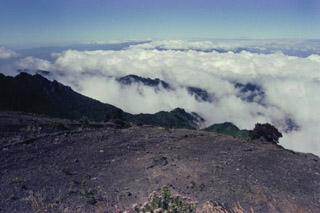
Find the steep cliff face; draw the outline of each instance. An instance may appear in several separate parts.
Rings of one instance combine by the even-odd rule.
[[[203,131],[180,129],[167,129],[142,125],[123,129],[117,129],[109,127],[81,128],[64,120],[60,120],[20,113],[2,111],[0,125],[5,141],[1,141],[0,160],[1,181],[0,186],[0,212],[31,212],[32,208],[51,211],[114,212],[116,207],[122,210],[131,210],[134,203],[143,204],[154,191],[159,194],[165,185],[173,194],[177,194],[185,200],[196,201],[198,211],[203,210],[203,205],[208,201],[213,204],[217,203],[229,210],[238,205],[247,213],[252,209],[256,212],[317,212],[320,208],[320,159],[314,155],[297,153],[286,150],[275,144],[260,139],[250,142],[236,138]],[[58,122],[68,126],[68,130],[59,128]]]

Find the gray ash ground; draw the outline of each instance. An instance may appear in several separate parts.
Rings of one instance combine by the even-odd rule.
[[[68,130],[56,128],[57,124],[67,120],[46,118],[27,114],[10,112],[1,112],[0,177],[0,212],[31,212],[36,210],[37,204],[52,212],[115,212],[115,206],[123,210],[131,210],[133,204],[146,202],[153,191],[160,192],[163,186],[168,186],[173,194],[175,193],[197,202],[199,211],[206,201],[222,203],[227,207],[232,207],[239,203],[247,212],[252,208],[256,212],[320,212],[320,159],[311,154],[294,153],[276,145],[260,141],[250,142],[232,137],[194,130],[173,129],[145,126],[135,126],[125,129],[106,127],[86,129],[81,130],[79,125],[68,121],[73,128]]]

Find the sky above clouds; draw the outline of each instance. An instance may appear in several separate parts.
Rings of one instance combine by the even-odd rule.
[[[232,1],[220,0],[92,0],[56,0],[52,1],[34,0],[1,0],[0,9],[0,44],[7,46],[22,47],[26,45],[42,46],[90,41],[99,41],[125,39],[145,39],[149,38],[164,39],[224,38],[222,39],[252,38],[256,39],[293,38],[314,39],[320,36],[320,1],[316,0],[236,0]]]

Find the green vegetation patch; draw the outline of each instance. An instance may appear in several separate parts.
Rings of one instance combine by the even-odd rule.
[[[219,124],[214,124],[202,130],[206,131],[221,134],[228,135],[244,139],[249,139],[249,131],[247,130],[241,130],[231,122],[227,122]]]
[[[177,195],[171,195],[171,191],[168,187],[164,187],[162,191],[162,192],[161,196],[158,196],[155,192],[150,195],[149,198],[148,202],[146,203],[142,206],[136,206],[134,207],[134,211],[138,213],[139,212],[172,212],[174,213],[183,212],[187,213],[196,211],[196,203],[192,202],[185,198],[183,198]]]
[[[138,123],[164,127],[171,128],[179,128],[194,129],[198,129],[198,123],[203,121],[204,120],[200,116],[195,113],[190,114],[185,111],[186,110],[179,108],[177,108],[169,112],[161,111],[157,113],[153,114],[148,114],[126,115],[126,120],[127,120],[134,123]]]

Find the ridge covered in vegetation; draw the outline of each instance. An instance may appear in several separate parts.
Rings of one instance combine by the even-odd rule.
[[[223,122],[225,123],[215,124],[214,124],[202,130],[206,131],[213,132],[215,133],[228,135],[244,139],[249,139],[249,131],[247,130],[241,130],[231,122]]]

